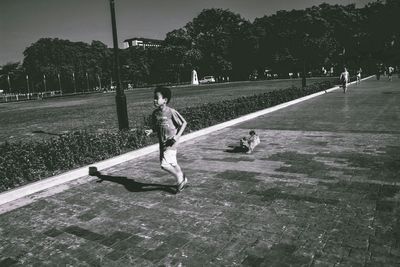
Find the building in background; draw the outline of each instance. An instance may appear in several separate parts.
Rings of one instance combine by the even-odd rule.
[[[124,43],[123,41],[124,48],[128,48],[133,46],[137,46],[142,47],[145,49],[147,47],[160,47],[162,44],[163,40],[154,39],[144,38],[140,38],[134,37],[136,38],[132,38],[124,40]]]

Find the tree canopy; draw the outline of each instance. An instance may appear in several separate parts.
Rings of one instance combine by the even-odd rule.
[[[263,73],[267,69],[271,69],[276,73],[284,75],[290,72],[301,72],[305,64],[309,71],[318,72],[323,67],[327,68],[345,65],[354,70],[361,67],[372,72],[378,62],[394,66],[400,65],[400,32],[396,29],[400,22],[400,1],[394,0],[373,2],[360,9],[353,5],[335,5],[323,4],[302,10],[280,11],[272,15],[257,18],[252,22],[229,10],[216,8],[205,9],[183,27],[167,33],[162,47],[132,47],[121,50],[120,56],[122,80],[135,86],[158,83],[176,83],[189,81],[191,71],[195,68],[200,76],[213,75],[217,77],[229,76],[233,80],[247,79],[251,73]],[[51,87],[57,86],[59,76],[68,91],[73,91],[73,81],[76,87],[83,89],[90,84],[93,88],[99,81],[106,85],[110,83],[113,65],[112,50],[100,41],[94,41],[90,44],[53,38],[42,38],[25,49],[23,64],[12,63],[2,66],[0,80],[1,89],[8,90],[7,76],[18,87],[23,87],[25,75],[29,74],[32,85],[37,90],[43,90],[43,74]]]

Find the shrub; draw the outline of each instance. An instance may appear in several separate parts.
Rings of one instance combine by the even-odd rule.
[[[90,133],[86,131],[80,131],[69,133],[53,139],[36,142],[29,142],[5,143],[0,146],[0,191],[4,191],[33,181],[42,179],[75,168],[89,164],[115,156],[125,152],[143,147],[156,141],[154,138],[147,137],[142,133],[145,129],[136,129],[132,131],[125,131],[115,132],[109,131],[101,133]]]

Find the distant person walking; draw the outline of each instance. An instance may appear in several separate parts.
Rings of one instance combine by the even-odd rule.
[[[376,69],[376,79],[379,80],[380,80],[380,78],[382,71],[382,64],[379,64],[378,62]]]
[[[187,179],[177,162],[177,144],[186,127],[187,123],[183,117],[174,109],[167,106],[171,99],[171,90],[167,87],[160,86],[155,88],[154,93],[154,103],[155,109],[152,114],[152,130],[145,130],[146,135],[151,135],[154,131],[158,135],[160,151],[160,162],[161,168],[175,176],[177,184],[177,193],[181,192],[187,184]]]
[[[357,85],[361,83],[361,78],[362,70],[360,67],[358,71],[357,72],[357,76],[356,74],[357,80],[357,84],[356,82]]]
[[[347,85],[349,81],[349,72],[348,72],[346,67],[344,67],[344,69],[340,76],[340,82],[343,89],[343,92],[346,93],[347,89]]]
[[[392,75],[394,71],[394,68],[391,66],[389,66],[388,69],[388,80],[391,81],[392,81]]]

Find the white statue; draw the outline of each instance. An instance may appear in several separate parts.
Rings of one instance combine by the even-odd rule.
[[[197,74],[196,70],[194,70],[192,71],[192,75],[191,84],[194,85],[199,85],[199,83]]]

